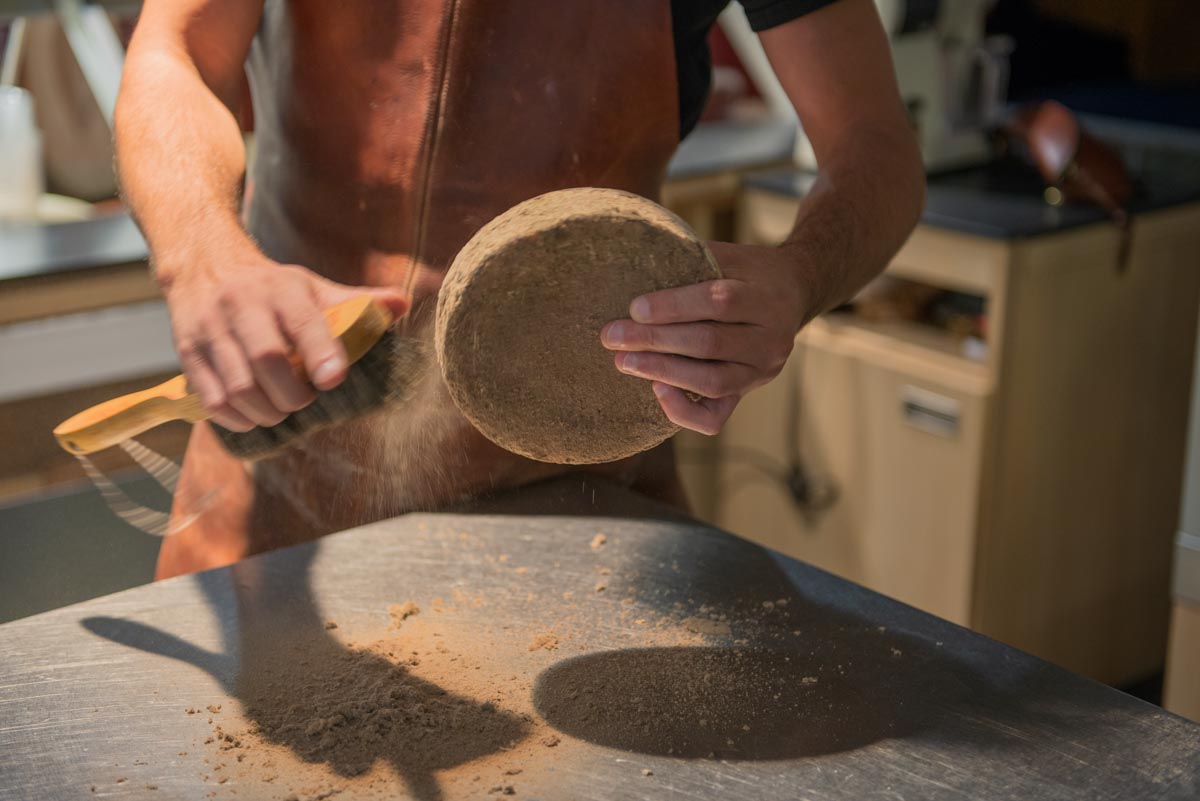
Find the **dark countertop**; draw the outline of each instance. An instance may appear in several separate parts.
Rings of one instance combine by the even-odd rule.
[[[926,203],[922,224],[989,238],[1010,239],[1043,235],[1107,220],[1106,214],[1096,208],[1074,205],[1054,207],[1044,201],[1041,176],[1032,167],[1013,159],[1000,160],[989,165],[929,176]],[[1118,148],[1137,184],[1136,196],[1130,206],[1132,214],[1144,213],[1200,200],[1200,133],[1100,118],[1083,118],[1084,128]],[[750,174],[744,182],[747,187],[797,197],[805,195],[816,176],[795,168],[781,168]]]
[[[866,799],[1194,799],[1200,796],[1200,725],[718,530],[677,519],[611,485],[569,478],[509,495],[468,515],[407,515],[198,575],[165,581],[0,626],[0,796],[7,798],[129,797],[271,799],[364,797],[343,755],[298,757],[328,725],[395,769],[414,798],[483,798],[489,785],[511,784],[518,799]],[[358,661],[350,646],[394,637],[396,658],[420,657],[363,692],[417,693],[439,709],[454,704],[454,721],[387,729],[383,739],[348,718],[297,731],[272,728],[276,752],[264,768],[242,742],[249,713],[258,723],[316,708],[347,679],[336,667]],[[689,633],[684,617],[726,614],[729,632]],[[388,604],[416,601],[423,611],[389,634]],[[560,638],[557,650],[529,649],[532,633],[550,630]],[[518,512],[578,512],[581,508],[628,517],[586,518]],[[528,739],[552,731],[562,740],[550,755]],[[312,695],[292,688],[287,676],[300,676]]]

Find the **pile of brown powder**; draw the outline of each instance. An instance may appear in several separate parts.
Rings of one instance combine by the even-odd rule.
[[[398,628],[406,619],[419,613],[420,609],[418,605],[412,601],[407,601],[400,604],[393,604],[388,607],[388,612],[391,619],[393,628]]]
[[[558,637],[551,633],[542,633],[534,637],[527,649],[531,651],[540,650],[557,650],[559,643]]]
[[[304,801],[334,792],[356,798],[440,798],[446,795],[484,797],[491,786],[513,787],[519,795],[520,783],[547,763],[541,753],[560,744],[552,728],[534,715],[529,678],[554,659],[546,652],[559,647],[556,634],[536,636],[538,654],[521,648],[532,663],[517,677],[512,656],[497,653],[483,644],[476,630],[459,626],[447,605],[440,619],[412,617],[410,603],[393,605],[389,611],[403,609],[404,630],[359,646],[339,641],[324,627],[298,639],[273,643],[261,654],[243,652],[244,670],[237,689],[243,715],[216,725],[206,743],[215,756],[206,762],[202,779],[224,793],[242,783],[275,787]]]

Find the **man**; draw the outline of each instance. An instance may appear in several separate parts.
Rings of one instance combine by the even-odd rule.
[[[118,161],[124,192],[150,245],[155,273],[166,295],[183,370],[217,423],[235,431],[271,425],[312,400],[315,391],[289,367],[287,352],[297,351],[316,389],[333,388],[346,374],[345,356],[323,326],[320,309],[367,290],[405,318],[405,335],[428,338],[439,281],[457,251],[481,225],[519,201],[553,189],[594,184],[655,197],[674,147],[699,115],[708,76],[703,40],[723,0],[385,0],[330,4],[321,0],[147,0],[128,55],[116,120]],[[921,163],[894,80],[886,37],[871,0],[744,0],[747,11],[820,159],[823,175],[803,202],[792,237],[778,249],[712,243],[724,279],[634,299],[629,318],[606,326],[601,342],[614,351],[614,369],[651,381],[665,413],[680,425],[709,434],[717,432],[742,396],[780,372],[800,326],[850,296],[882,268],[913,227],[924,199]],[[458,415],[432,365],[410,404],[314,436],[278,457],[244,466],[224,452],[204,423],[194,428],[173,513],[177,535],[166,540],[159,563],[160,577],[225,564],[248,554],[404,512],[567,471],[500,451]],[[647,454],[591,469],[658,497],[681,499],[670,443]],[[244,220],[239,208],[246,162],[234,109],[246,64],[251,81],[258,148]]]

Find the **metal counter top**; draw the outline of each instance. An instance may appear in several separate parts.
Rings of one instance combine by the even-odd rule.
[[[565,740],[548,769],[517,775],[515,797],[529,799],[957,799],[1194,799],[1200,796],[1200,726],[946,622],[715,529],[678,519],[612,485],[567,478],[506,496],[469,514],[407,515],[191,577],[172,579],[0,626],[0,796],[6,799],[104,797],[280,799],[288,797],[285,775],[276,783],[204,780],[204,715],[185,716],[183,707],[224,704],[226,717],[243,708],[238,692],[248,671],[267,672],[284,657],[267,643],[336,650],[386,627],[387,604],[466,592],[487,602],[462,605],[444,643],[453,650],[463,633],[530,682],[533,705]],[[555,687],[634,679],[639,693],[667,692],[689,662],[733,653],[789,672],[788,698],[801,698],[802,714],[765,715],[771,737],[727,754],[664,753],[645,724],[617,716],[599,725],[540,703]],[[653,649],[627,615],[692,616],[703,607],[728,615],[732,632],[712,634],[705,646]],[[556,651],[530,651],[514,628],[529,618],[535,594],[543,617],[572,616],[575,634]],[[444,797],[436,772],[408,783],[421,801]],[[326,790],[339,800],[357,797],[331,769]],[[592,592],[599,563],[611,567],[607,592]],[[581,512],[626,514],[608,519],[522,512]],[[447,763],[467,764],[480,756],[465,745]],[[649,656],[678,670],[639,671]],[[608,534],[602,553],[588,546],[598,530]],[[403,770],[405,754],[379,754]],[[788,601],[766,614],[762,602]]]

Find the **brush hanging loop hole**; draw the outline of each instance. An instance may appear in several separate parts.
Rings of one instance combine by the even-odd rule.
[[[172,495],[176,492],[180,475],[180,468],[171,460],[132,439],[120,441],[119,446],[165,490]]]
[[[158,537],[166,537],[169,533],[169,513],[143,505],[135,501],[109,478],[85,455],[76,455],[84,470],[93,484],[99,491],[112,512],[127,523],[147,534]]]

